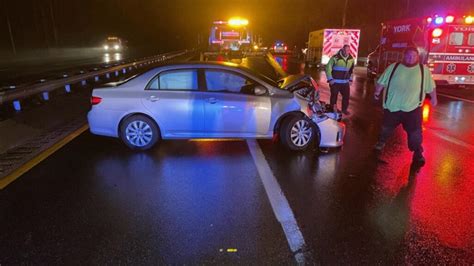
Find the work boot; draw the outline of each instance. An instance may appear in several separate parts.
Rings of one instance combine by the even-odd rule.
[[[381,152],[383,149],[385,145],[385,142],[379,141],[375,144],[374,148],[376,151]]]
[[[417,165],[415,166],[421,167],[425,165],[425,159],[422,154],[421,152],[414,152],[412,160],[412,164]]]

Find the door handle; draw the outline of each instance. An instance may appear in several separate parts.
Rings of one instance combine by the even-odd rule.
[[[159,97],[155,96],[151,96],[146,99],[150,100],[148,101],[155,102],[159,100]]]
[[[208,102],[212,104],[215,104],[217,101],[217,99],[212,97],[210,98],[208,98]]]

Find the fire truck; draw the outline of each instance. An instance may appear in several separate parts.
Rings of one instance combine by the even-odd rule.
[[[356,61],[357,60],[360,37],[360,30],[356,29],[320,29],[322,30],[313,31],[309,33],[308,45],[306,51],[305,60],[308,66],[314,65],[318,66],[327,64],[330,58],[340,50],[346,44],[350,46],[350,52]]]
[[[227,21],[214,21],[212,26],[210,30],[209,43],[209,51],[213,52],[224,51],[243,51],[250,50],[252,42],[251,34],[248,28],[248,20],[240,18],[232,18]]]
[[[474,17],[470,16],[456,16],[452,15],[444,16],[435,16],[424,18],[417,18],[389,21],[382,24],[381,39],[380,44],[375,51],[369,54],[367,64],[367,73],[369,77],[374,77],[380,75],[389,64],[402,61],[403,57],[403,50],[409,46],[413,46],[417,48],[420,54],[420,61],[429,66],[435,80],[438,85],[454,84],[474,84]]]

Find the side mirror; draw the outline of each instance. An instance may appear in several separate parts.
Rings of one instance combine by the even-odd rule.
[[[258,96],[265,95],[267,93],[267,89],[264,87],[260,85],[256,85],[258,86],[255,86],[253,90],[254,94],[254,95]]]

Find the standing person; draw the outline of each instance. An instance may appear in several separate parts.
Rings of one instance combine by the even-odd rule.
[[[326,72],[327,80],[330,86],[330,90],[331,94],[330,99],[330,104],[334,111],[338,110],[337,109],[337,101],[338,93],[341,93],[342,97],[342,113],[346,115],[350,115],[350,112],[348,111],[350,92],[350,82],[352,82],[352,74],[354,66],[354,58],[350,54],[350,49],[349,45],[344,45],[342,49],[335,55],[331,57],[326,67]]]
[[[300,62],[298,66],[299,74],[305,75],[303,74],[305,74],[305,70],[306,64],[303,60],[303,62]]]
[[[395,63],[389,66],[378,80],[374,94],[374,100],[380,99],[382,90],[385,88],[383,95],[383,104],[384,112],[381,132],[377,143],[374,148],[378,151],[381,151],[385,145],[386,140],[390,137],[396,127],[401,123],[408,136],[408,144],[409,150],[413,152],[412,162],[416,165],[423,166],[425,162],[423,155],[422,140],[422,106],[426,94],[430,94],[432,107],[437,105],[437,98],[434,81],[430,70],[419,61],[419,51],[414,47],[409,47],[405,49],[402,63]]]

